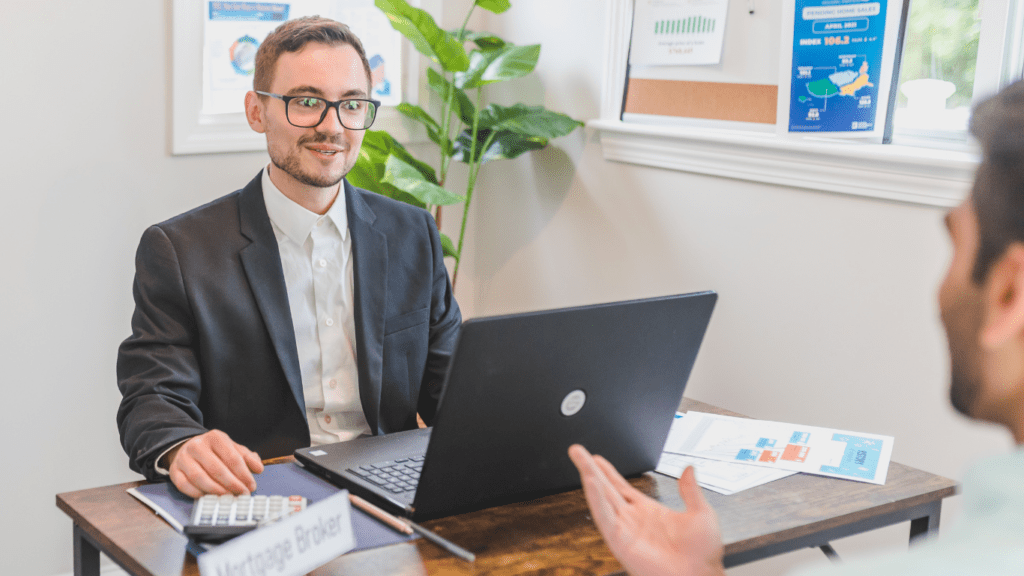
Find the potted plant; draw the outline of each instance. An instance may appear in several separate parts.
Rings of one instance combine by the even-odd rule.
[[[375,0],[375,4],[389,19],[393,27],[405,36],[417,50],[433,62],[426,74],[429,88],[440,100],[440,115],[436,117],[422,107],[405,103],[398,105],[400,113],[424,126],[428,137],[439,148],[440,164],[437,170],[418,159],[385,131],[367,131],[358,160],[348,177],[352,184],[432,211],[439,228],[442,206],[463,204],[463,214],[457,245],[442,233],[441,238],[445,256],[454,258],[453,286],[457,280],[470,204],[480,168],[489,161],[514,158],[526,152],[545,148],[551,139],[568,134],[584,124],[563,114],[550,111],[541,106],[483,104],[483,87],[519,78],[533,72],[540,54],[540,45],[518,46],[487,32],[473,32],[465,29],[476,6],[498,14],[510,8],[510,0],[475,0],[458,31],[443,31],[427,12],[409,5],[405,0]],[[464,195],[444,188],[452,161],[468,164],[468,181]],[[473,45],[467,53],[466,44]]]

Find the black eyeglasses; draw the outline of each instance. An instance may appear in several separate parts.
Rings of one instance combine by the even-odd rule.
[[[324,119],[331,108],[336,110],[340,122],[344,128],[351,130],[366,130],[373,124],[377,109],[382,105],[380,101],[369,99],[345,99],[332,102],[319,97],[307,96],[287,96],[260,91],[255,91],[258,94],[279,99],[284,102],[287,121],[294,126],[302,128],[310,128],[318,126]]]

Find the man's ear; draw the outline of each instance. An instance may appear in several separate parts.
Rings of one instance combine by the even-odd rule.
[[[1024,336],[1024,244],[1014,241],[993,264],[986,278],[984,290],[985,321],[980,334],[980,342],[983,347],[990,348],[998,347],[1011,339]]]
[[[253,131],[260,133],[265,133],[266,129],[263,113],[262,104],[258,95],[253,91],[248,91],[245,96],[245,112],[246,118]]]

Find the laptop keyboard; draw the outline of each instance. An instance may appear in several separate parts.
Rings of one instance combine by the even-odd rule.
[[[346,470],[367,481],[396,494],[415,491],[419,480],[424,459],[423,455],[390,461],[364,465]]]

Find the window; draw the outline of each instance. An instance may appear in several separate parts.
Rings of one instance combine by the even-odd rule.
[[[965,140],[971,105],[1021,76],[1019,36],[1021,0],[912,0],[904,46],[897,104],[894,117],[896,138],[917,138],[917,144],[927,144],[922,139]]]

